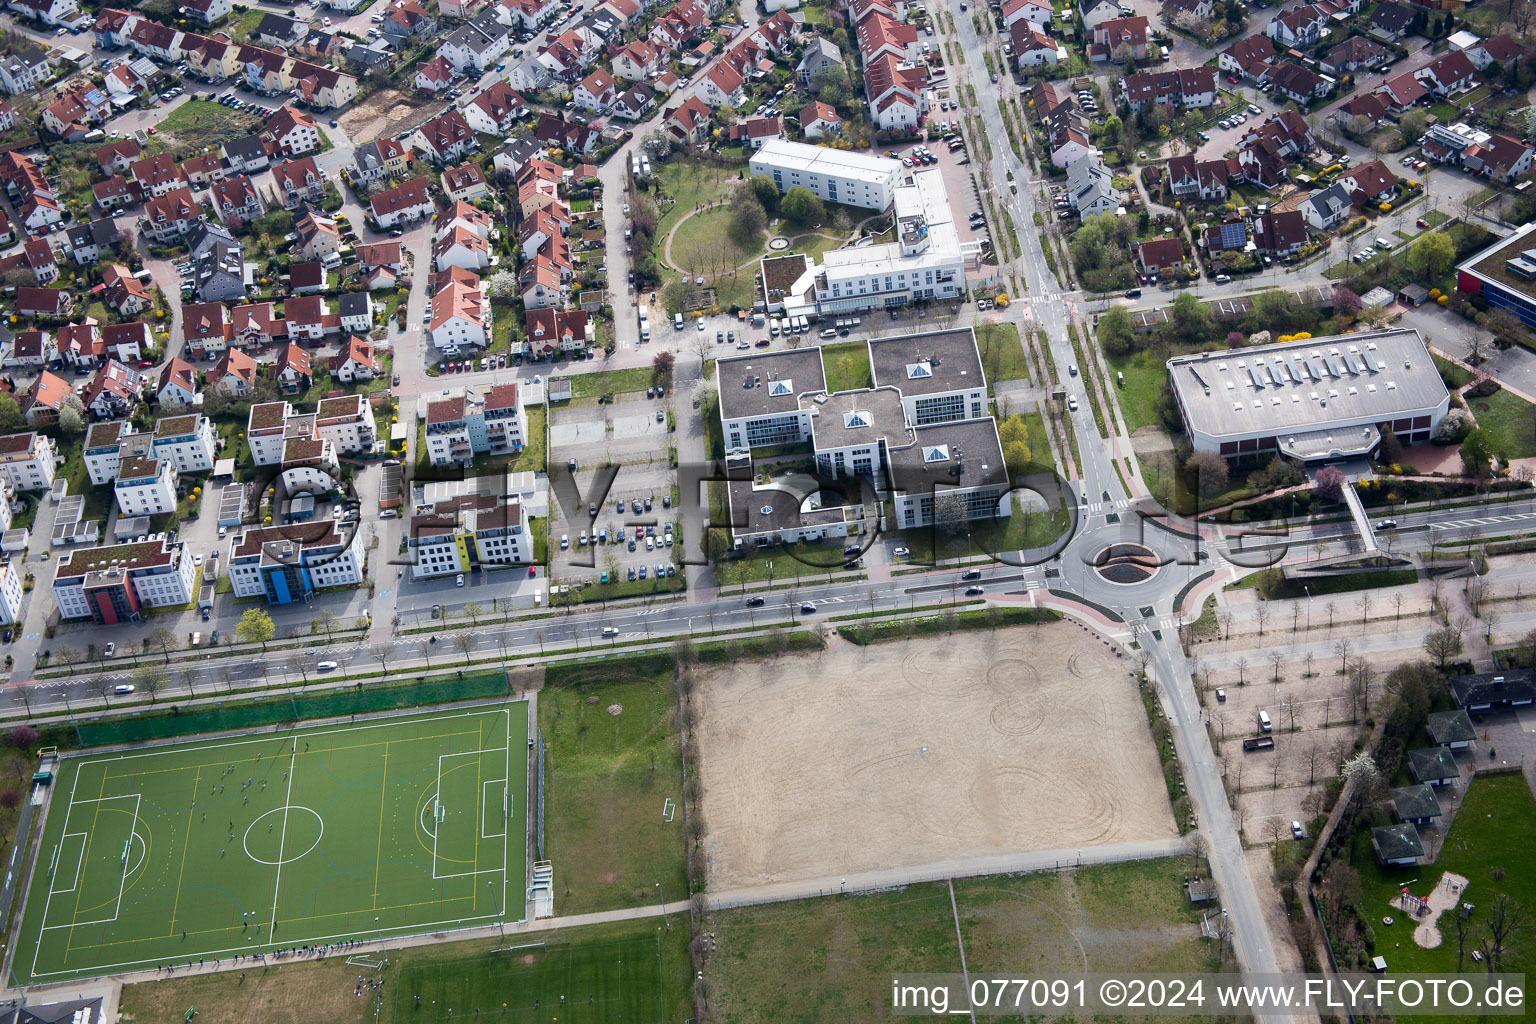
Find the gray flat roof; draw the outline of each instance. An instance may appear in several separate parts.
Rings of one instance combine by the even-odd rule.
[[[756,487],[751,480],[732,480],[729,484],[730,524],[735,534],[759,534],[819,526],[829,526],[844,522],[843,506],[801,511],[805,496],[777,486]]]
[[[716,364],[721,416],[725,420],[754,416],[775,415],[798,410],[800,393],[826,390],[825,379],[819,348],[720,359]]]
[[[1193,428],[1216,437],[1298,433],[1320,429],[1332,421],[1389,420],[1405,412],[1433,408],[1447,400],[1448,393],[1417,329],[1390,330],[1304,339],[1286,343],[1176,357],[1167,361],[1170,378]]]
[[[878,386],[895,386],[907,396],[984,388],[986,383],[973,328],[966,328],[874,339],[868,342],[874,383]]]
[[[900,391],[888,387],[839,393],[834,395],[805,396],[801,401],[801,407],[813,412],[812,427],[814,445],[818,450],[873,443],[884,436],[890,446],[904,445],[912,442],[912,436],[906,427]]]
[[[915,444],[890,450],[891,471],[896,489],[911,494],[946,488],[972,488],[990,485],[1008,485],[1008,475],[1004,465],[995,421],[989,417],[982,419],[944,422],[915,428]]]

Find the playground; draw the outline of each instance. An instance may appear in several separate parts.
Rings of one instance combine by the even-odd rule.
[[[833,636],[824,652],[736,664],[702,679],[700,729],[710,887],[728,888],[1034,850],[1073,849],[1113,842],[1172,837],[1176,831],[1158,759],[1129,667],[1091,634],[1074,624],[1063,622],[965,633],[963,642],[944,636],[857,646]]]
[[[396,715],[375,720],[264,731],[261,735],[215,738],[64,759],[49,799],[13,965],[14,981],[25,985],[249,956],[257,966],[280,950],[520,920],[524,917],[527,741],[527,704],[506,701],[446,712]]]

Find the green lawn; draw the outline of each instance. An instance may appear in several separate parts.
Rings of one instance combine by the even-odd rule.
[[[731,211],[726,206],[693,214],[679,227],[671,246],[671,261],[686,272],[710,274],[724,267],[738,267],[761,256],[766,237],[760,238],[757,247],[742,246],[731,230]]]
[[[673,914],[669,923],[660,918],[520,934],[514,937],[388,949],[388,967],[382,973],[346,962],[346,956],[290,961],[262,970],[182,975],[123,987],[123,1019],[151,1022],[181,1021],[188,1009],[195,1007],[199,1024],[236,1024],[257,1019],[267,1024],[300,1024],[321,1019],[329,1024],[432,1024],[482,1019],[503,1024],[548,1024],[554,1016],[573,1024],[619,1021],[680,1021],[688,1015],[690,1003],[687,921]],[[359,974],[380,978],[381,988],[366,999],[353,995]]]
[[[1472,374],[1457,363],[1436,354],[1433,358],[1442,379],[1448,388],[1455,390],[1460,388],[1471,382]]]
[[[509,466],[509,471],[518,472],[543,472],[547,469],[546,432],[546,410],[544,406],[529,405],[526,409],[528,432],[523,449]]]
[[[516,946],[524,947],[512,953],[486,949],[472,954],[414,958],[401,969],[394,984],[392,1021],[427,1024],[479,1019],[479,1011],[498,1024],[540,1024],[557,1020],[566,1024],[605,1024],[612,1021],[666,1021],[682,1019],[690,1010],[686,915],[685,911],[667,928],[664,923],[642,921],[535,936],[517,936]]]
[[[754,548],[744,555],[723,560],[716,565],[716,581],[722,587],[754,582],[775,581],[788,584],[803,580],[827,580],[829,572],[839,572],[846,558],[843,552],[844,540],[839,538],[835,540],[804,541],[791,545]],[[857,543],[856,537],[846,543]]]
[[[1072,872],[957,879],[951,888],[944,883],[909,885],[895,891],[772,904],[713,912],[704,923],[715,939],[704,973],[713,980],[715,1018],[742,1024],[860,1024],[891,1019],[891,975],[919,973],[961,974],[961,942],[966,966],[972,976],[1176,971],[1203,972],[1218,969],[1215,946],[1197,937],[1198,911],[1186,904],[1180,886],[1188,861],[1170,859],[1082,869]]]
[[[602,395],[641,391],[658,382],[656,372],[649,366],[618,370],[570,374],[573,398],[597,397]]]
[[[655,179],[660,182],[662,192],[676,202],[659,218],[656,236],[658,248],[677,221],[703,203],[710,203],[728,199],[727,183],[737,172],[700,162],[679,158],[662,164],[656,168]]]
[[[240,739],[204,740],[138,752],[82,756],[64,761],[43,831],[13,969],[18,983],[33,984],[344,937],[415,933],[524,916],[527,704],[519,702],[349,725],[316,726]]]
[[[870,388],[873,384],[872,371],[868,353],[868,347],[866,341],[850,341],[822,346],[822,356],[828,391],[837,392]]]
[[[658,881],[670,900],[686,898],[685,841],[681,808],[681,758],[669,656],[640,656],[602,663],[576,663],[550,667],[539,700],[539,724],[546,744],[546,858],[556,863],[556,912],[563,915],[656,903]],[[663,821],[663,806],[669,798],[677,809],[672,822]]]
[[[1431,106],[1428,111],[1443,123],[1453,123],[1461,117],[1461,109],[1456,105],[1442,101]]]
[[[1017,326],[1012,323],[978,325],[975,331],[983,368],[991,385],[1007,380],[1028,379],[1029,373]]]
[[[1485,969],[1469,959],[1472,945],[1486,934],[1486,912],[1496,892],[1504,892],[1529,914],[1536,905],[1536,850],[1529,839],[1536,833],[1536,804],[1522,774],[1474,779],[1434,865],[1387,869],[1376,864],[1368,828],[1354,835],[1350,861],[1360,873],[1366,918],[1375,936],[1374,952],[1384,956],[1393,975],[1457,971],[1455,928],[1446,929],[1448,938],[1436,949],[1423,949],[1411,940],[1413,925],[1391,900],[1408,881],[1418,879],[1410,891],[1422,896],[1439,881],[1442,872],[1450,871],[1468,878],[1466,901],[1475,904],[1464,969],[1472,972]],[[1524,938],[1514,943],[1514,952],[1503,969],[1530,974],[1536,970],[1536,945]],[[1383,916],[1393,916],[1394,925],[1382,924]],[[1459,785],[1467,785],[1465,772]]]
[[[1536,456],[1536,407],[1504,388],[1489,396],[1470,399],[1469,405],[1477,419],[1479,427],[1487,437],[1494,452],[1502,457],[1513,459]]]
[[[1133,432],[1141,427],[1162,425],[1158,412],[1158,406],[1168,386],[1168,375],[1164,360],[1157,358],[1147,349],[1123,356],[1111,356],[1106,353],[1106,360],[1110,370],[1124,375],[1124,385],[1117,385],[1116,397],[1129,430]]]
[[[256,6],[239,14],[233,22],[227,23],[224,29],[235,42],[243,43],[247,41],[268,12]]]
[[[60,441],[59,450],[66,453],[66,462],[56,475],[69,481],[69,495],[84,495],[83,519],[103,520],[107,517],[113,500],[113,488],[109,483],[98,487],[91,486],[88,471],[83,459],[83,450],[80,442],[66,444]]]
[[[238,111],[209,100],[190,99],[165,115],[159,123],[159,131],[172,139],[180,146],[196,152],[206,147],[216,148],[226,142],[251,134],[262,124],[261,119],[244,111]]]
[[[1062,509],[1024,511],[1019,499],[1014,498],[1010,516],[983,522],[970,523],[969,530],[956,533],[930,527],[895,531],[901,543],[910,549],[910,561],[921,564],[939,559],[972,557],[1045,547],[1060,538],[1070,526],[1070,515]]]

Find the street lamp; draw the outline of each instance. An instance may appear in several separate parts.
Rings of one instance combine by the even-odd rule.
[[[658,880],[655,884],[658,891],[659,898],[663,913],[666,930],[670,932],[670,925],[669,918],[666,912],[664,895],[661,884]]]
[[[77,719],[75,717],[66,692],[61,692],[60,696],[65,702],[67,711],[70,716],[72,725],[76,733],[77,739],[77,744],[83,747],[84,745],[80,732]]]
[[[387,967],[387,950],[384,945],[382,930],[380,923],[380,919],[377,915],[375,918],[375,924],[382,955],[383,964]]]
[[[1307,598],[1307,608],[1306,612],[1307,618],[1307,628],[1310,634],[1310,618],[1311,600],[1309,587],[1304,583],[1304,592]]]

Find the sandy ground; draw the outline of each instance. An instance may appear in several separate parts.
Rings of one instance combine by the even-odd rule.
[[[1279,969],[1283,972],[1304,970],[1303,959],[1295,943],[1285,907],[1273,869],[1273,858],[1268,847],[1245,850],[1245,861],[1254,880],[1264,918],[1273,943]]]
[[[1172,836],[1175,831],[1158,761],[1127,666],[1073,625],[1065,623],[857,647],[834,637],[824,654],[738,664],[702,681],[700,728],[711,887],[724,888],[1023,851]]]

